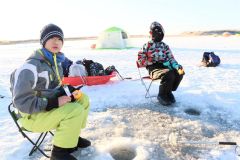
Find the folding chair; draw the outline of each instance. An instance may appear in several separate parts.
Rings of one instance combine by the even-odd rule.
[[[13,107],[13,103],[10,103],[8,107],[8,110],[11,116],[19,131],[21,133],[23,137],[28,139],[33,146],[33,147],[30,152],[29,155],[30,157],[36,150],[37,152],[37,150],[41,152],[45,157],[50,158],[41,148],[40,150],[40,146],[44,140],[48,133],[50,133],[53,137],[53,133],[50,131],[39,133],[40,134],[36,142],[35,142],[29,138],[25,132],[32,132],[27,130],[23,127],[22,128],[18,122],[19,117],[16,112],[16,108]]]
[[[153,82],[157,80],[155,80],[150,78],[150,76],[144,76],[144,78],[141,74],[140,68],[141,68],[138,64],[137,60],[136,63],[138,70],[140,78],[141,81],[146,90],[145,98],[149,98],[158,97],[156,96],[151,96],[150,93],[150,89],[152,85]],[[146,82],[144,82],[144,79],[151,80],[150,84],[147,86]]]

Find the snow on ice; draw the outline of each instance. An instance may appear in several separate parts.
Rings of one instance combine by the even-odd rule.
[[[166,37],[165,41],[171,48],[177,61],[183,65],[186,73],[183,80],[178,89],[174,94],[177,101],[175,105],[171,107],[164,107],[158,104],[156,98],[148,99],[144,98],[145,90],[139,79],[138,72],[135,63],[137,56],[137,52],[147,39],[133,39],[132,43],[136,48],[121,50],[91,50],[90,46],[94,41],[69,41],[65,42],[63,51],[67,57],[75,61],[85,58],[94,60],[102,64],[106,67],[110,65],[114,65],[123,77],[132,77],[132,80],[119,80],[117,77],[105,85],[83,87],[82,91],[90,95],[91,107],[87,128],[83,130],[81,136],[92,140],[92,146],[86,149],[79,150],[73,154],[79,159],[88,160],[121,160],[125,159],[144,160],[155,160],[190,159],[233,160],[239,158],[235,151],[235,146],[223,146],[215,143],[223,141],[240,143],[240,125],[239,118],[240,110],[239,106],[240,102],[240,63],[239,65],[240,56],[239,37]],[[6,45],[0,46],[0,66],[1,70],[0,77],[0,95],[5,97],[0,98],[0,151],[1,159],[6,160],[11,160],[46,159],[39,153],[34,153],[30,158],[28,155],[32,145],[19,134],[7,110],[7,107],[11,100],[11,95],[9,91],[9,75],[15,68],[21,65],[34,49],[41,46],[38,44],[18,44],[16,45]],[[221,58],[221,66],[214,68],[206,68],[198,66],[204,51],[215,51]],[[152,95],[157,95],[159,82],[155,82],[150,91]],[[51,149],[51,137],[48,137],[43,147]],[[147,74],[146,69],[141,69],[141,74]],[[31,137],[36,139],[37,135],[33,133]]]

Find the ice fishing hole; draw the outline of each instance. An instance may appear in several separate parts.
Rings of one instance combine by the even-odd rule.
[[[136,152],[134,147],[128,146],[118,146],[118,147],[110,149],[110,153],[113,159],[116,160],[133,160],[136,156]]]
[[[184,110],[184,112],[190,115],[192,115],[199,116],[201,114],[200,111],[197,110],[192,108],[187,108],[189,109]]]

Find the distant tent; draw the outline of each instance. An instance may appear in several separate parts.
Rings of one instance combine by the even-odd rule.
[[[120,28],[116,27],[111,27],[102,32],[99,36],[97,40],[96,47],[97,48],[114,49],[123,49],[129,47],[129,43],[128,36],[126,32]]]

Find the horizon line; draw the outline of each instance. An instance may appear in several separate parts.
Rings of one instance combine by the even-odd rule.
[[[240,30],[229,30],[223,29],[225,30],[219,30],[201,31],[186,31],[179,34],[172,34],[166,35],[166,37],[181,36],[202,36],[206,35],[213,36],[220,36],[224,34],[226,32],[233,32],[236,34],[228,34],[233,35],[238,34],[236,35],[240,35]],[[33,43],[38,42],[41,40],[39,39],[21,39],[17,40],[0,40],[0,45],[8,45],[12,44],[27,43]],[[99,37],[97,36],[81,36],[77,37],[68,37],[64,38],[64,41],[84,40],[95,40]],[[148,35],[141,34],[143,35],[138,34],[140,35],[129,35],[128,38],[147,38],[149,37],[149,33]],[[210,33],[213,32],[215,33]],[[208,34],[203,34],[206,33]],[[224,33],[221,33],[222,32]]]

